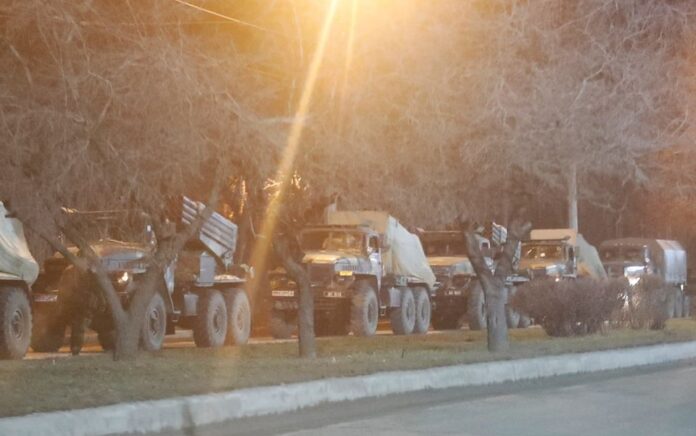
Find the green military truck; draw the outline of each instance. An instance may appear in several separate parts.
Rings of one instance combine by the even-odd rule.
[[[300,234],[300,247],[303,252],[302,262],[308,273],[314,298],[316,334],[346,334],[350,332],[357,336],[371,336],[376,333],[379,317],[389,318],[394,333],[403,335],[426,333],[429,327],[431,312],[430,298],[435,286],[435,277],[427,261],[418,237],[408,231],[394,218],[385,212],[373,211],[336,211],[328,213],[328,224],[308,226]],[[297,327],[298,297],[297,286],[282,268],[269,274],[272,303],[271,328],[274,338],[287,338],[293,334]]]
[[[24,234],[21,222],[17,219],[10,216],[3,203],[0,201],[0,359],[21,359],[27,352],[30,341],[32,329],[31,286],[38,276],[39,267],[29,250]]]
[[[224,344],[243,344],[248,341],[251,325],[251,310],[245,288],[246,280],[242,270],[233,263],[238,227],[218,213],[213,213],[165,271],[160,287],[148,306],[141,331],[140,344],[145,350],[157,350],[162,347],[165,335],[175,333],[176,327],[193,330],[194,341],[198,347],[218,347]],[[110,276],[123,304],[126,306],[148,266],[145,259],[157,244],[157,237],[153,232],[146,216],[133,211],[107,211],[85,212],[70,211],[71,217],[86,236],[92,248],[100,257]],[[70,295],[64,285],[69,269],[69,261],[58,253],[46,260],[34,293],[36,320],[31,346],[34,351],[48,352],[55,351],[63,345],[66,328],[69,323]],[[113,327],[108,309],[103,308],[92,317],[90,327],[97,332],[99,341],[105,350],[113,347]],[[173,222],[180,226],[192,223],[204,208],[203,204],[184,197]],[[94,282],[88,280],[79,286],[95,286]],[[78,254],[76,246],[68,248]]]

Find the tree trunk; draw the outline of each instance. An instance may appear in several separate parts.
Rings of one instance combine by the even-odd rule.
[[[289,277],[293,279],[297,285],[299,293],[298,322],[299,351],[300,357],[307,358],[316,358],[316,346],[314,326],[314,300],[308,274],[301,262],[298,262],[292,254],[287,236],[283,235],[277,235],[273,244],[276,254],[280,257],[283,264]]]
[[[577,193],[577,165],[572,162],[568,176],[568,227],[578,232],[578,216]]]
[[[527,223],[522,225],[517,218],[512,223],[502,252],[495,269],[495,274],[491,272],[481,251],[478,239],[473,226],[467,223],[459,223],[463,231],[469,258],[483,289],[485,298],[485,307],[487,318],[487,346],[489,351],[494,352],[507,351],[509,347],[508,329],[505,312],[505,304],[507,300],[507,290],[505,284],[506,280],[512,273],[514,269],[514,258],[520,241],[529,230],[531,226]]]
[[[485,300],[487,320],[487,347],[490,352],[497,352],[509,350],[508,328],[506,319],[505,306],[506,299],[505,296],[506,290],[503,283],[501,287],[496,284],[491,287],[484,287]]]

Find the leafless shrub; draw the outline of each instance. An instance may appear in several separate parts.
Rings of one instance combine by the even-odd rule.
[[[621,281],[580,278],[576,280],[534,280],[520,287],[511,302],[513,308],[521,313],[525,313],[539,323],[550,336],[567,336],[593,334],[599,331],[621,303],[621,293],[623,286]]]
[[[672,303],[673,293],[660,277],[651,275],[642,277],[635,286],[625,286],[623,296],[623,303],[619,310],[615,313],[615,318],[619,324],[627,326],[636,329],[648,328],[655,329],[663,329],[669,316],[669,305]]]

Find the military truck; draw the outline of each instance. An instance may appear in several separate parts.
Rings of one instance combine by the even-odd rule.
[[[32,327],[31,292],[31,286],[38,276],[39,267],[29,250],[24,234],[21,222],[17,219],[10,216],[3,203],[0,201],[0,359],[21,359],[26,353],[30,342]]]
[[[350,332],[357,336],[371,336],[375,334],[380,316],[389,318],[393,332],[402,335],[425,333],[429,328],[431,312],[430,297],[435,285],[435,277],[427,261],[418,237],[408,231],[394,218],[384,212],[370,211],[333,211],[328,213],[328,224],[308,226],[300,232],[300,246],[304,254],[302,261],[307,270],[314,296],[316,334],[346,334]],[[297,285],[280,269],[270,273],[272,305],[271,328],[274,338],[286,338],[293,334],[297,325],[298,297]]]
[[[569,279],[585,276],[597,278],[607,278],[596,248],[591,245],[578,233],[572,229],[533,229],[530,234],[530,239],[522,242],[519,269],[520,273],[531,280],[540,278]]]
[[[192,329],[195,344],[200,347],[218,347],[224,344],[243,344],[248,341],[251,323],[251,310],[245,289],[244,271],[233,263],[238,227],[218,213],[213,213],[165,271],[161,284],[147,308],[140,339],[141,347],[147,350],[161,349],[166,334],[174,334],[176,327]],[[145,259],[157,245],[157,238],[148,222],[147,217],[134,211],[112,211],[84,212],[70,211],[70,218],[88,239],[91,247],[102,260],[124,305],[127,305],[148,267]],[[69,292],[63,286],[69,266],[67,259],[57,253],[46,261],[34,292],[34,302],[36,321],[31,346],[36,351],[56,351],[63,343],[71,304]],[[105,350],[113,347],[113,328],[108,308],[103,307],[92,319],[90,327],[97,332],[99,341]],[[190,225],[204,209],[204,205],[184,197],[172,225],[180,226]],[[78,283],[82,286],[96,286],[95,282],[89,280]],[[68,248],[79,256],[77,247]]]
[[[609,277],[625,277],[631,286],[635,286],[645,275],[654,275],[660,277],[673,291],[673,299],[668,310],[670,317],[690,316],[690,297],[684,292],[687,284],[687,259],[686,252],[679,242],[671,240],[640,238],[622,238],[604,241],[600,245],[601,258]]]
[[[434,329],[441,330],[461,328],[465,318],[471,329],[478,329],[485,328],[485,314],[482,288],[467,254],[467,248],[460,231],[424,231],[419,234],[429,263],[436,277],[436,281],[432,298],[432,325]],[[490,256],[490,242],[483,237],[479,237],[481,250],[492,269],[493,262]]]

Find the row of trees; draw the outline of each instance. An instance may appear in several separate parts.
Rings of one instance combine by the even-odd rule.
[[[305,212],[333,192],[340,192],[343,207],[387,209],[407,224],[430,228],[446,225],[462,214],[470,218],[493,217],[504,222],[514,215],[513,200],[524,198],[529,207],[559,208],[568,166],[577,166],[583,199],[619,211],[626,191],[611,186],[656,186],[657,175],[680,177],[680,187],[693,188],[669,159],[657,161],[653,157],[679,146],[687,154],[693,133],[690,117],[694,30],[688,19],[695,9],[688,1],[618,2],[608,0],[550,1],[487,0],[483,1],[361,0],[262,2],[205,2],[205,9],[183,2],[164,1],[139,2],[11,0],[0,6],[0,59],[5,73],[0,78],[1,195],[32,231],[35,253],[66,248],[56,235],[64,234],[71,243],[87,248],[59,211],[62,206],[81,209],[140,209],[155,217],[163,217],[168,197],[185,193],[224,207],[241,226],[243,256],[248,262],[275,192],[287,192],[280,214],[286,224],[270,228],[288,232],[309,215]],[[137,303],[129,316],[114,310],[124,341],[117,346],[117,355],[133,355],[137,342],[125,327],[140,315]],[[151,261],[161,270],[191,229],[171,239]],[[89,257],[73,260],[80,269],[99,273],[98,262]],[[291,134],[299,134],[291,162],[281,168]],[[102,292],[114,298],[107,280],[102,281]],[[314,60],[316,77],[308,81]],[[303,94],[308,105],[300,112]],[[486,290],[493,301],[494,285]]]

